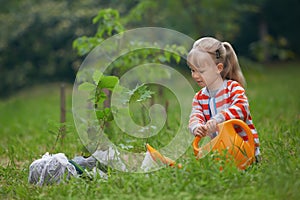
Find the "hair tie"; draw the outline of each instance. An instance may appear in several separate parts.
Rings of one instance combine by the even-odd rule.
[[[219,59],[220,57],[220,51],[218,50],[216,50],[216,59]]]

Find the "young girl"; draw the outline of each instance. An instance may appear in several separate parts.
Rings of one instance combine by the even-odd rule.
[[[254,137],[254,141],[256,146],[255,151],[256,158],[260,154],[259,147],[259,140],[257,132],[253,124],[251,115],[250,113],[248,100],[245,94],[245,79],[240,68],[237,57],[231,45],[226,42],[221,42],[214,38],[210,37],[205,37],[196,41],[188,55],[187,61],[194,79],[202,89],[194,96],[192,104],[192,109],[189,122],[189,128],[191,133],[202,137],[208,135],[213,138],[217,135],[217,124],[218,124],[230,119],[241,119],[247,124],[251,130]],[[246,133],[241,128],[236,128],[237,132],[245,141],[248,140]]]

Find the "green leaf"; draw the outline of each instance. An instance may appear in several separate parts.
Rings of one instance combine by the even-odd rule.
[[[98,120],[103,119],[104,119],[105,114],[103,110],[96,110],[95,113],[96,111],[96,115]]]
[[[95,103],[101,104],[107,99],[107,95],[104,93],[106,92],[100,91],[96,93],[97,97],[96,95],[96,102]]]
[[[104,112],[107,116],[111,111],[111,109],[107,107],[104,109]]]
[[[113,115],[110,108],[106,108],[103,110],[96,110],[96,115],[98,120],[108,121],[112,121],[114,119],[113,116]]]
[[[155,93],[149,90],[144,90],[146,91],[142,91],[144,92],[140,94],[140,98],[137,100],[139,102],[144,101],[148,99],[151,99],[153,97],[151,95]]]
[[[130,96],[130,102],[141,102],[151,98],[153,97],[150,95],[154,94],[154,92],[148,89],[147,85],[141,84],[143,85],[138,85],[132,90],[131,90],[128,92]]]
[[[102,88],[106,88],[107,89],[112,90],[118,82],[119,81],[118,77],[114,76],[102,76],[102,77],[98,85],[98,87]]]
[[[83,82],[85,83],[80,84],[78,88],[78,90],[88,91],[92,91],[96,89],[96,85],[93,84],[88,82]]]
[[[103,74],[98,70],[96,70],[93,74],[93,80],[96,85],[98,85],[99,82]]]
[[[106,119],[106,121],[112,121],[114,119],[113,116],[113,115],[110,108],[105,108],[104,111]]]

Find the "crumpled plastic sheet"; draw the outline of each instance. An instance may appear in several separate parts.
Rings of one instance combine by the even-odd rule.
[[[29,168],[29,174],[28,181],[29,183],[42,186],[43,185],[47,185],[55,183],[60,183],[64,178],[69,179],[73,176],[74,177],[79,177],[80,173],[76,171],[75,167],[67,158],[64,153],[50,154],[47,152],[40,159],[33,161]],[[120,158],[120,153],[115,149],[111,147],[105,150],[98,150],[93,153],[91,157],[85,158],[81,156],[76,156],[71,160],[79,165],[90,178],[97,177],[107,179],[108,177],[106,173],[97,168],[96,163],[99,162],[107,166],[108,165],[115,167],[123,171],[127,171],[127,168]],[[147,151],[144,159],[141,165],[141,170],[145,172],[150,171],[158,167],[156,162],[152,159],[148,151]]]
[[[29,168],[29,173],[28,182],[34,184],[42,186],[42,185],[47,184],[60,183],[64,178],[68,179],[72,176],[77,176],[77,173],[75,167],[70,163],[69,162],[67,157],[63,153],[59,153],[51,155],[47,152],[40,159],[33,161]]]
[[[92,156],[98,160],[101,163],[105,165],[109,165],[110,166],[123,171],[127,171],[126,166],[122,161],[121,157],[120,159],[120,154],[118,150],[110,146],[108,149],[104,150],[98,150],[93,153]]]
[[[85,169],[92,170],[96,165],[97,160],[92,156],[91,156],[87,158],[82,157],[84,156],[76,156],[71,160],[73,161],[79,165],[83,168]]]
[[[159,168],[159,167],[158,163],[153,160],[149,152],[147,151],[145,155],[143,162],[142,160],[141,169],[142,171],[147,172],[154,170]]]

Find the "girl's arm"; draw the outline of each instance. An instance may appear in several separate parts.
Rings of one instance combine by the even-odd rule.
[[[193,99],[192,106],[192,110],[190,115],[189,124],[189,129],[192,134],[194,134],[194,130],[202,125],[205,125],[205,118],[203,112],[202,106],[201,105],[197,99],[197,94],[196,94]]]

